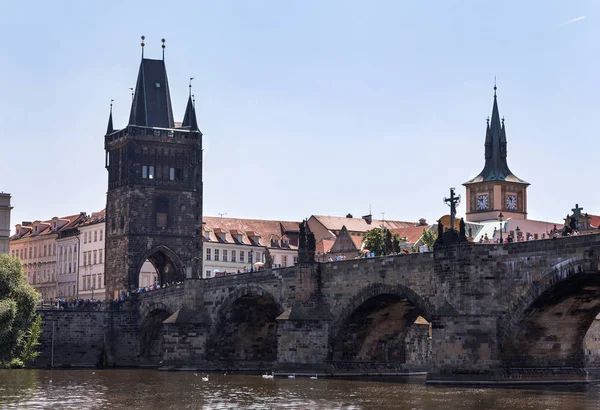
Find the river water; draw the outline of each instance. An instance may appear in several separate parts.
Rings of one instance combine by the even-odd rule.
[[[46,409],[53,408],[76,409],[321,409],[446,409],[454,410],[469,409],[600,409],[600,384],[557,386],[549,388],[447,388],[426,386],[423,379],[363,380],[288,378],[264,379],[260,376],[211,374],[208,381],[202,381],[202,374],[187,372],[163,372],[149,370],[0,370],[0,409]]]

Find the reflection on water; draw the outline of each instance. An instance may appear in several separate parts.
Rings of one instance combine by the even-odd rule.
[[[447,388],[426,386],[422,379],[377,381],[373,380],[310,379],[298,377],[291,379],[286,378],[264,379],[258,376],[209,374],[209,381],[202,381],[203,374],[183,372],[161,372],[150,370],[0,370],[0,408],[24,408],[129,409],[133,408],[158,409],[392,409],[598,409],[600,404],[600,385],[554,386],[550,388],[530,388],[519,389],[497,388]]]

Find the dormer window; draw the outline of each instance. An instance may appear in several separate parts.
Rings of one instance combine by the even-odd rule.
[[[205,231],[204,233],[204,237],[208,242],[210,239],[210,233],[209,231]]]
[[[237,234],[236,237],[235,236],[237,242],[242,243],[242,234]]]
[[[218,234],[219,238],[220,241],[223,242],[227,242],[226,237],[226,233],[224,232],[222,232]]]
[[[279,247],[279,239],[272,239],[272,246],[275,247]]]
[[[287,239],[283,239],[283,246],[285,247],[289,247],[289,240]]]

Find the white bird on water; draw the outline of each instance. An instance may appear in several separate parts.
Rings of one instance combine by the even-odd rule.
[[[262,375],[262,378],[267,379],[273,379],[274,377],[273,371],[271,374],[264,373],[266,374]]]
[[[310,376],[310,379],[315,380],[319,379],[318,378],[318,376],[316,375],[314,376]]]
[[[209,378],[207,374],[205,377],[203,375],[202,380],[204,382],[209,381]]]
[[[295,373],[291,375],[288,375],[288,379],[295,379]]]

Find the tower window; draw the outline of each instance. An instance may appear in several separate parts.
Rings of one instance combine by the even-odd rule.
[[[150,179],[154,179],[154,175],[155,169],[154,171],[154,166],[149,166],[149,170],[148,177]]]
[[[156,205],[156,226],[159,228],[167,228],[168,220],[168,208],[169,206],[167,198],[157,198]]]
[[[156,88],[160,88],[161,86],[162,85],[158,82],[156,82],[155,85]]]
[[[169,168],[169,178],[171,181],[175,179],[175,168]]]
[[[145,179],[148,177],[148,167],[146,166],[142,166],[142,178]]]

